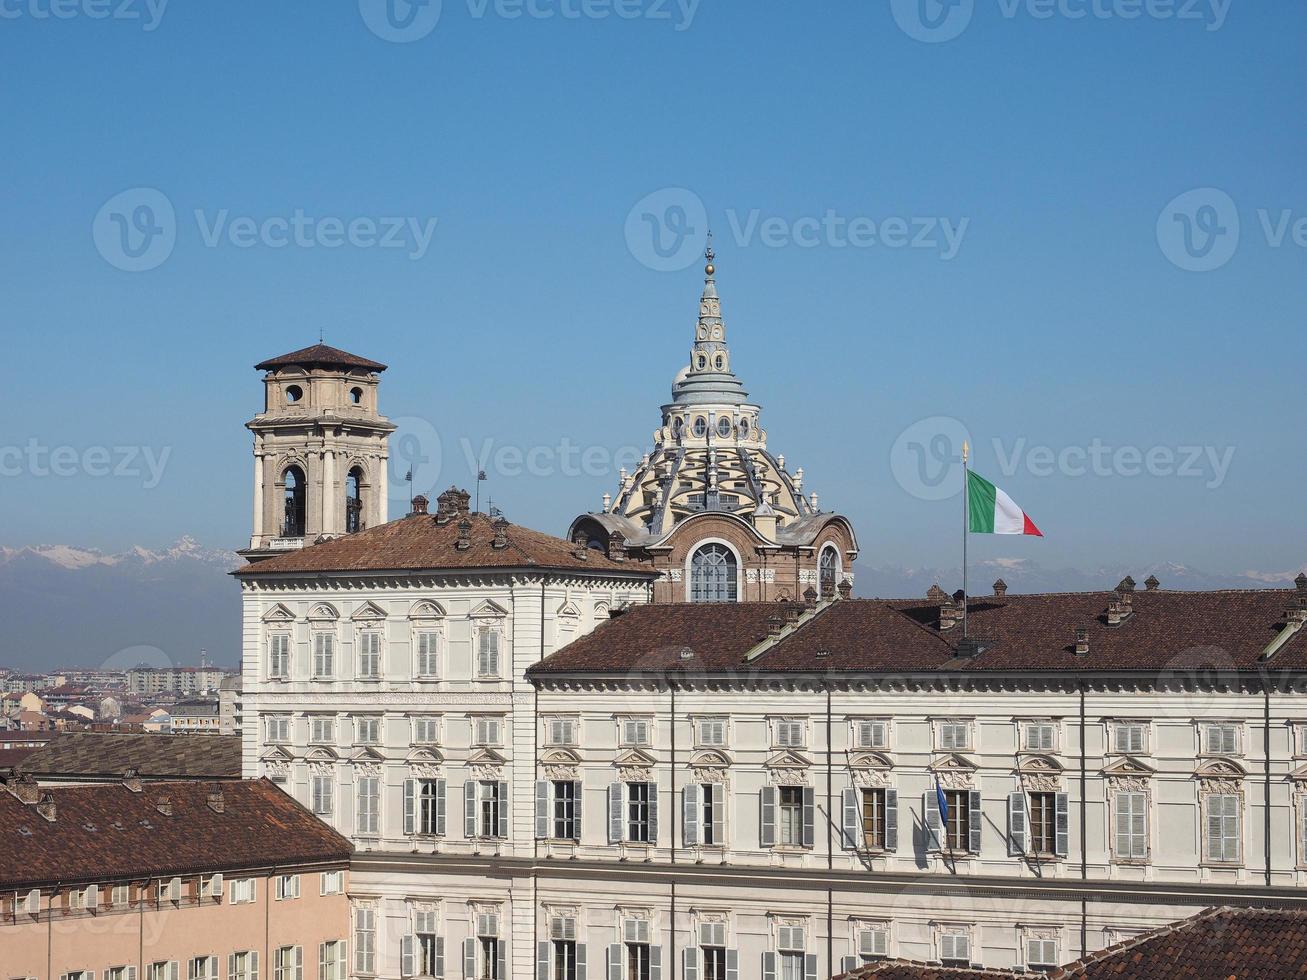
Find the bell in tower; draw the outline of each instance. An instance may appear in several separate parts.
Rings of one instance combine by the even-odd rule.
[[[378,411],[379,375],[386,365],[321,344],[260,362],[255,369],[264,372],[265,409],[246,425],[254,433],[253,525],[250,548],[240,553],[252,562],[329,537],[352,533],[386,522],[388,436],[396,427]]]

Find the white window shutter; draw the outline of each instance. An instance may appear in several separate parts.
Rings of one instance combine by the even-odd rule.
[[[468,938],[463,941],[463,970],[465,980],[475,980],[476,974],[476,940],[472,938]]]
[[[762,847],[771,847],[776,845],[776,802],[777,792],[775,787],[765,785],[760,792],[760,842]]]
[[[624,945],[620,944],[610,944],[607,948],[607,980],[624,980],[623,974],[624,960]]]
[[[509,835],[509,785],[507,781],[499,781],[498,786],[498,817],[497,836],[505,840]]]
[[[243,980],[238,973],[237,966],[237,954],[233,952],[228,954],[228,974],[229,980]]]
[[[576,980],[586,980],[587,976],[587,944],[578,942],[576,945]]]
[[[970,791],[968,795],[969,836],[968,849],[971,853],[979,854],[981,850],[982,838],[981,832],[982,828],[981,795],[980,791]]]
[[[691,783],[685,786],[683,793],[683,811],[684,845],[690,846],[700,844],[699,821],[701,811],[700,792],[700,785]],[[1307,812],[1306,806],[1303,812]]]
[[[256,951],[251,951],[249,954],[248,964],[250,980],[259,980],[259,953]],[[129,977],[129,980],[134,980],[134,977]]]
[[[778,980],[777,959],[777,953],[768,951],[762,954],[762,976],[763,980]]]
[[[649,796],[649,844],[655,845],[659,842],[659,788],[657,783],[650,783],[648,788]]]
[[[464,784],[465,826],[465,836],[469,839],[477,838],[477,799],[478,783],[474,780],[466,780]]]
[[[437,936],[435,939],[435,974],[436,980],[444,980],[445,974],[445,941],[443,936]]]
[[[713,842],[720,846],[726,845],[725,834],[725,784],[714,784],[711,788],[712,796],[711,816],[712,822]]]
[[[802,815],[803,819],[802,834],[803,847],[813,847],[815,838],[815,789],[811,787],[804,787],[802,793]]]
[[[817,980],[818,974],[818,958],[816,954],[809,953],[804,956],[804,968],[805,980]]]
[[[546,941],[539,941],[537,944],[537,980],[551,980],[550,958],[551,946],[550,942]]]
[[[943,834],[937,795],[934,791],[928,791],[923,794],[923,812],[926,829],[926,850],[937,852],[942,850]]]
[[[885,850],[890,851],[896,851],[898,846],[898,791],[894,788],[885,788]]]
[[[1024,792],[1015,792],[1008,795],[1008,822],[1009,856],[1017,856],[1025,854],[1027,850],[1027,830],[1026,797]]]
[[[739,955],[737,949],[731,948],[726,951],[726,980],[739,980]],[[724,927],[722,931],[723,935],[722,941],[724,942]]]
[[[584,794],[582,781],[577,780],[572,782],[573,792],[573,839],[579,842],[582,838],[583,822],[583,806]]]
[[[436,834],[442,836],[446,835],[447,809],[447,782],[444,778],[436,780]]]
[[[546,839],[550,837],[549,802],[549,794],[550,784],[544,780],[537,780],[535,786],[535,835],[537,839]]]
[[[400,958],[401,962],[400,971],[402,978],[410,978],[416,975],[415,938],[412,934],[401,936],[400,950],[401,948]]]
[[[662,946],[653,944],[650,948],[650,980],[662,980]]]
[[[507,965],[507,942],[501,939],[495,941],[496,976],[500,978],[508,978]]]
[[[851,972],[859,967],[860,964],[858,956],[846,955],[841,958],[841,971],[846,973]]]
[[[1055,854],[1060,857],[1066,857],[1069,853],[1069,795],[1065,793],[1057,793],[1055,799],[1056,808],[1055,813]]]
[[[691,946],[684,949],[682,954],[683,962],[683,975],[682,980],[700,980],[700,963],[699,959],[700,953],[697,947]]]
[[[611,845],[624,841],[623,784],[619,782],[610,783],[608,790],[608,840]]]
[[[860,802],[860,792],[857,787],[842,789],[842,847],[847,850],[859,850],[859,832],[861,823]]]
[[[413,835],[416,831],[416,781],[410,778],[405,780],[403,786],[403,807],[404,835]]]

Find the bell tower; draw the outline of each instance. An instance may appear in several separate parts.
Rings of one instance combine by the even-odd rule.
[[[265,404],[262,412],[246,424],[254,435],[253,526],[249,548],[240,554],[253,561],[329,538],[375,526],[387,521],[388,436],[396,427],[378,411],[379,375],[386,365],[321,344],[263,361],[254,367],[264,372]]]

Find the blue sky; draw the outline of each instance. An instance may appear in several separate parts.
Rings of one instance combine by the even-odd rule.
[[[492,463],[488,491],[513,520],[557,533],[617,482],[603,465],[569,476],[560,440],[605,457],[647,443],[689,346],[702,273],[686,254],[662,270],[643,214],[697,249],[701,205],[715,232],[721,295],[737,372],[763,408],[770,447],[859,528],[864,561],[919,565],[957,562],[960,498],[937,499],[931,438],[969,432],[976,466],[1034,515],[1047,539],[978,541],[977,555],[1029,557],[1053,566],[1173,560],[1212,570],[1295,570],[1303,565],[1303,315],[1307,302],[1307,186],[1302,5],[1139,0],[978,0],[946,11],[934,0],[871,3],[692,0],[445,0],[440,10],[360,3],[71,1],[53,18],[49,0],[4,0],[0,32],[7,82],[0,104],[6,387],[0,431],[1,544],[158,545],[190,533],[211,546],[239,546],[249,533],[249,435],[242,425],[261,405],[256,361],[318,340],[387,362],[382,409],[439,451],[438,483],[469,483],[464,447],[537,449],[537,476]],[[109,213],[131,222],[143,188],[159,192],[176,215],[170,253],[152,269],[127,272]],[[67,476],[32,462],[31,448],[65,451]],[[315,230],[298,246],[277,231],[298,213]],[[365,234],[394,218],[404,222],[391,248]],[[332,248],[333,220],[360,233]]]

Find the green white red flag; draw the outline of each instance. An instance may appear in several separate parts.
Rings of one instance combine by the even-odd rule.
[[[1029,517],[1005,492],[971,470],[967,470],[967,482],[969,529],[971,533],[1027,535],[1043,537],[1042,533]]]

